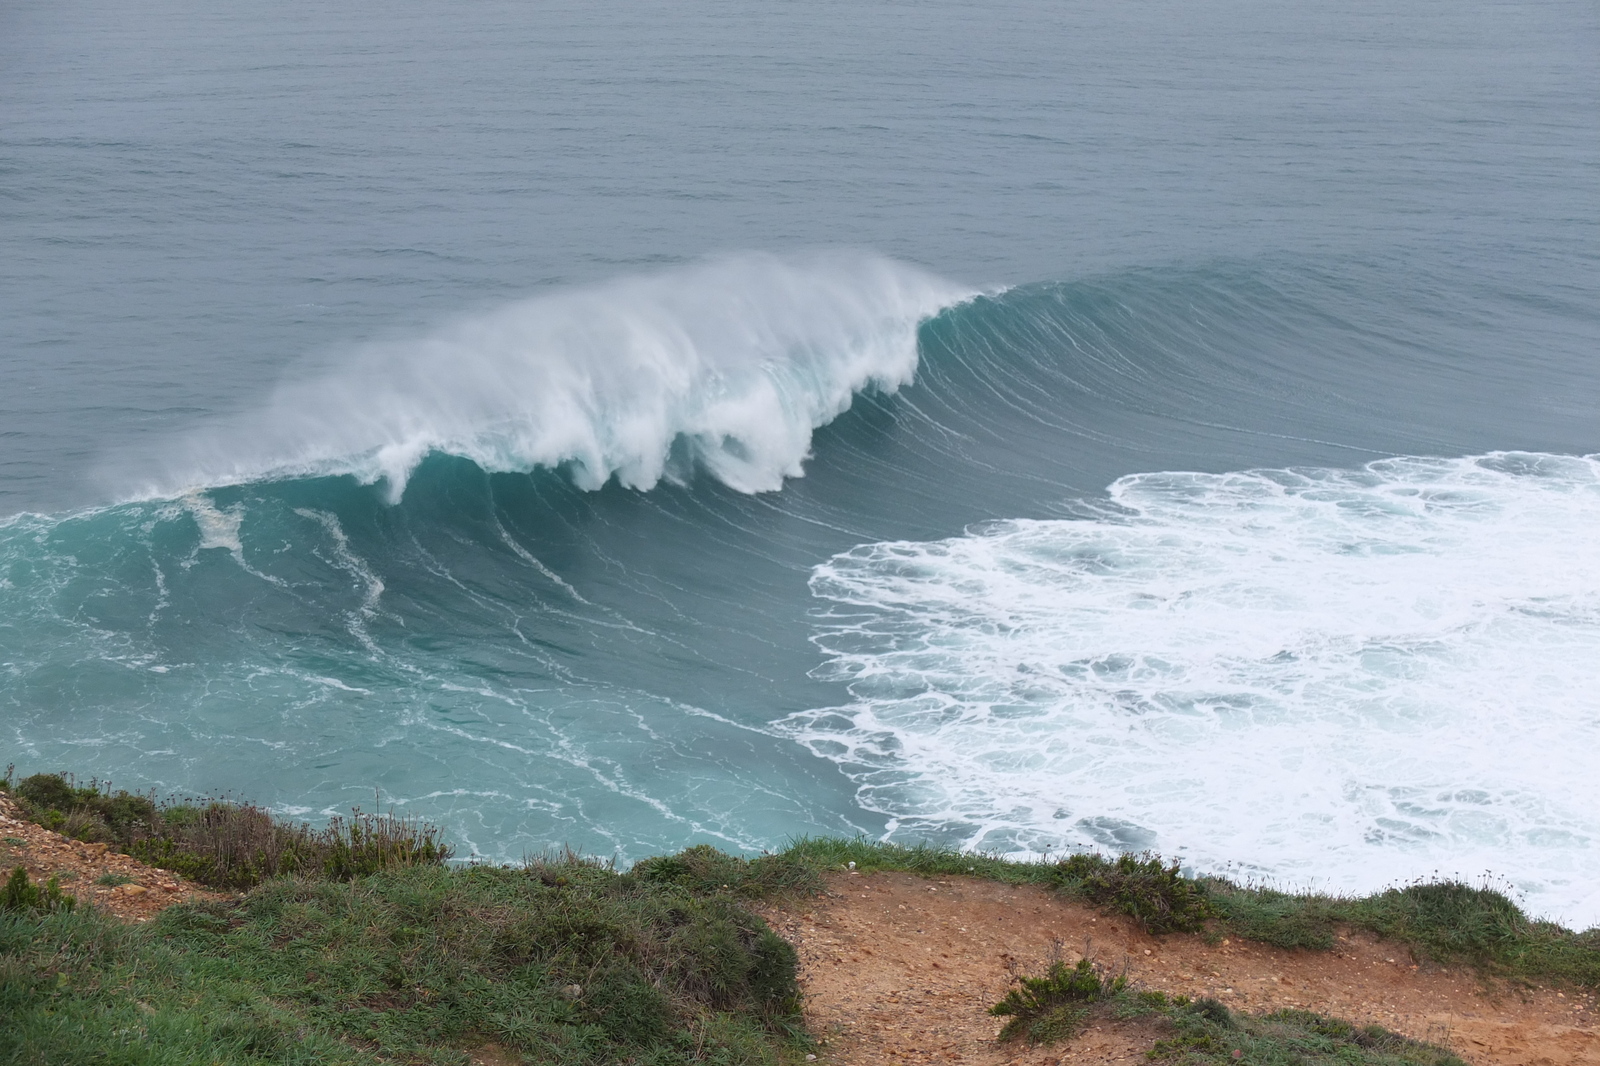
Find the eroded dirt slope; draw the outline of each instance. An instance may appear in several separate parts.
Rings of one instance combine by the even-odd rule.
[[[58,834],[22,818],[11,799],[0,793],[0,877],[8,877],[17,865],[23,866],[34,881],[41,882],[56,875],[64,892],[77,898],[80,905],[93,904],[126,921],[143,922],[171,904],[195,897],[226,898],[224,894],[210,891],[171,872],[155,868],[99,844],[87,844]],[[127,883],[97,884],[102,878]]]
[[[767,919],[800,950],[809,1025],[827,1041],[821,1058],[838,1066],[895,1063],[1147,1063],[1144,1054],[1160,1034],[1148,1024],[1107,1024],[1053,1049],[995,1043],[1002,1021],[986,1013],[1006,992],[1013,963],[1027,972],[1040,972],[1055,940],[1069,962],[1084,953],[1128,974],[1138,986],[1193,996],[1210,995],[1242,1011],[1298,1006],[1440,1044],[1479,1066],[1600,1066],[1600,1032],[1593,998],[1547,990],[1519,991],[1487,987],[1472,973],[1418,964],[1401,946],[1359,935],[1343,940],[1333,952],[1289,952],[1238,940],[1212,945],[1195,936],[1147,937],[1129,920],[1107,917],[1036,888],[960,878],[929,880],[904,873],[830,876],[828,896],[767,909]]]

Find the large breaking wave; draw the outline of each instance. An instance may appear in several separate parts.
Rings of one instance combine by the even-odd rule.
[[[415,467],[431,452],[465,457],[489,472],[560,468],[579,486],[593,489],[612,479],[640,490],[702,470],[741,492],[772,490],[801,473],[813,430],[839,415],[864,388],[891,392],[910,381],[917,365],[917,328],[925,318],[975,293],[903,263],[866,253],[829,252],[787,257],[751,253],[726,256],[688,267],[545,295],[450,323],[421,338],[369,344],[345,354],[335,366],[284,382],[261,410],[219,420],[177,444],[147,495],[170,495],[188,488],[283,478],[350,474],[367,483],[382,481],[397,500]]]

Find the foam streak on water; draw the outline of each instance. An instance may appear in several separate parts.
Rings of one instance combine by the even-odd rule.
[[[397,500],[418,463],[433,451],[466,457],[493,472],[562,467],[583,488],[598,488],[611,478],[640,490],[702,470],[742,492],[768,491],[801,474],[813,430],[837,417],[864,388],[892,392],[910,381],[917,365],[916,330],[922,320],[974,293],[910,266],[868,253],[832,252],[788,257],[751,253],[726,256],[688,267],[542,296],[457,321],[418,339],[372,344],[344,354],[331,368],[304,372],[283,384],[261,411],[223,418],[170,449],[163,474],[143,490],[157,497],[190,488],[285,477],[352,473],[367,483],[383,481]]]
[[[1107,499],[1066,520],[1006,522],[946,541],[866,544],[815,568],[811,589],[831,605],[816,641],[828,653],[827,676],[848,680],[853,703],[789,717],[780,725],[857,780],[863,805],[892,816],[892,833],[940,835],[968,846],[1037,851],[1077,846],[1166,849],[1198,868],[1357,891],[1432,872],[1472,876],[1490,870],[1513,877],[1533,908],[1584,925],[1600,917],[1600,783],[1593,771],[1600,737],[1600,458],[1499,453],[1459,459],[1394,458],[1354,470],[1266,470],[1230,474],[1146,473],[1117,480]]]

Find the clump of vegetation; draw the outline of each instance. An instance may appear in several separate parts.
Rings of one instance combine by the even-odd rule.
[[[124,873],[108,872],[96,878],[93,884],[104,887],[117,887],[134,882],[134,878]]]
[[[1287,948],[1327,949],[1334,944],[1339,926],[1362,929],[1406,945],[1421,960],[1470,966],[1489,976],[1600,989],[1600,927],[1579,934],[1553,923],[1530,919],[1509,897],[1487,885],[1473,886],[1454,881],[1422,882],[1358,898],[1292,894],[1207,881],[1214,907],[1227,931]]]
[[[706,845],[697,845],[675,855],[644,859],[633,867],[633,874],[643,880],[657,884],[674,884],[692,892],[704,894],[726,892],[748,899],[765,898],[782,894],[816,894],[824,888],[816,867],[795,856],[765,854],[754,859],[733,856]]]
[[[115,790],[97,781],[84,788],[65,774],[36,774],[15,782],[9,769],[5,783],[25,815],[46,827],[78,840],[105,843],[142,861],[218,889],[247,890],[274,876],[297,875],[347,880],[396,866],[441,865],[453,854],[436,828],[416,819],[354,810],[349,818],[335,817],[322,829],[278,819],[260,806],[225,799],[175,800],[159,804],[151,797]]]
[[[566,854],[517,868],[401,866],[346,881],[274,878],[238,901],[172,907],[148,925],[126,926],[91,911],[0,922],[0,1000],[8,1022],[0,1028],[0,1062],[89,1062],[115,1048],[120,1062],[318,1063],[461,1063],[467,1051],[493,1044],[508,1056],[555,1064],[771,1064],[803,1053],[794,950],[728,892],[700,893]]]
[[[1055,885],[1059,883],[1054,864],[1039,862],[1020,862],[981,852],[964,852],[957,849],[924,843],[905,845],[854,839],[801,837],[778,854],[826,870],[858,869],[863,873],[878,871],[901,871],[927,876],[967,875],[1005,883]]]
[[[1207,998],[1187,1003],[1180,998],[1168,1001],[1158,993],[1145,995],[1131,1013],[1155,1012],[1173,1032],[1155,1043],[1148,1055],[1151,1059],[1189,1066],[1232,1066],[1236,1064],[1295,1064],[1299,1066],[1467,1066],[1462,1060],[1444,1048],[1406,1038],[1377,1026],[1361,1027],[1307,1011],[1286,1009],[1255,1016],[1236,1014],[1216,1000]]]
[[[0,892],[0,912],[27,913],[47,913],[72,910],[76,902],[75,897],[61,893],[57,877],[51,877],[42,887],[32,884],[23,866],[17,866]]]
[[[1177,862],[1167,866],[1157,857],[1147,852],[1141,855],[1123,854],[1113,860],[1091,853],[1073,855],[1057,864],[1056,873],[1061,885],[1107,911],[1130,915],[1149,933],[1198,932],[1214,914],[1204,883],[1182,876]]]
[[[1086,1025],[1096,1004],[1112,999],[1124,992],[1128,983],[1125,975],[1110,976],[1088,958],[1082,958],[1071,968],[1061,958],[1055,957],[1042,978],[1013,974],[1018,985],[988,1011],[992,1015],[1010,1018],[999,1034],[1001,1042],[1023,1038],[1034,1044],[1054,1043],[1072,1037]]]
[[[1148,1052],[1151,1059],[1189,1066],[1232,1066],[1239,1063],[1305,1066],[1466,1066],[1461,1060],[1442,1048],[1414,1041],[1375,1026],[1361,1027],[1306,1011],[1284,1010],[1258,1015],[1237,1014],[1213,997],[1195,999],[1132,988],[1123,975],[1112,976],[1086,957],[1070,967],[1059,957],[1059,945],[1044,977],[1016,976],[1017,985],[989,1013],[1011,1018],[1000,1034],[1000,1040],[1026,1039],[1035,1044],[1053,1044],[1077,1036],[1093,1018],[1147,1019],[1167,1031]]]
[[[1213,910],[1226,930],[1235,935],[1268,943],[1281,948],[1323,950],[1331,948],[1335,941],[1337,923],[1343,920],[1338,909],[1338,901],[1330,897],[1292,894],[1262,887],[1244,887],[1222,880],[1209,878],[1204,880]]]
[[[102,788],[97,780],[86,787],[78,786],[67,774],[39,773],[14,782],[12,767],[8,767],[5,780],[6,788],[28,817],[47,828],[78,840],[108,843],[131,839],[149,832],[157,819],[156,805],[152,797]]]

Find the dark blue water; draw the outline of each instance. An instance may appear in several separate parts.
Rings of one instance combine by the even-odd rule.
[[[1355,888],[1442,868],[1509,876],[1538,907],[1584,922],[1599,917],[1600,825],[1587,758],[1599,741],[1600,564],[1587,532],[1596,516],[1600,301],[1594,185],[1600,153],[1600,19],[1588,4],[1271,6],[976,4],[146,6],[21,4],[0,13],[0,514],[0,735],[24,769],[69,767],[142,789],[232,789],[311,816],[382,794],[494,858],[565,842],[627,858],[700,840],[756,849],[802,832],[887,833],[1014,850],[1156,846],[1205,866]]]

